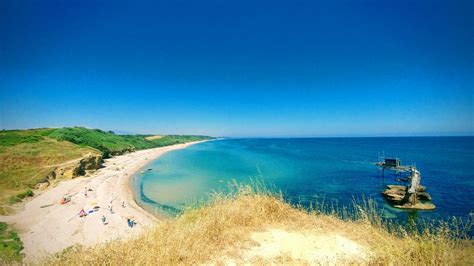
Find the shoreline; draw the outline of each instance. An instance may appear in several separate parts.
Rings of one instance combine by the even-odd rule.
[[[68,180],[64,180],[40,193],[32,199],[26,202],[22,210],[11,216],[0,216],[0,221],[7,222],[17,229],[24,246],[25,262],[43,258],[77,244],[88,246],[103,243],[117,239],[124,239],[135,236],[165,217],[157,217],[138,204],[135,193],[131,185],[131,178],[150,162],[171,151],[185,148],[195,144],[207,141],[205,140],[138,151],[128,154],[113,157],[105,160],[103,166],[91,175]],[[99,205],[99,211],[92,213],[85,217],[80,218],[78,214],[81,209],[88,210]],[[131,216],[137,222],[137,226],[130,228],[127,224],[126,218]],[[58,202],[65,196],[71,196],[71,201],[63,206]],[[106,217],[106,226],[102,221],[102,216]],[[85,196],[85,188],[90,189]],[[112,213],[108,207],[112,206]],[[121,207],[124,202],[126,207]]]
[[[175,150],[184,149],[192,145],[193,145],[205,142],[212,141],[213,140],[203,140],[199,141],[191,142],[187,143],[179,144],[157,148],[154,149],[157,149],[169,147],[177,147],[174,149],[166,150],[159,154],[155,157],[150,159],[150,158],[143,164],[135,169],[132,174],[130,174],[124,183],[124,187],[127,191],[126,194],[131,196],[131,200],[130,198],[128,202],[132,202],[135,207],[141,210],[155,219],[160,220],[168,217],[158,212],[154,211],[147,210],[146,207],[139,203],[138,196],[133,186],[135,181],[137,181],[132,178],[140,178],[138,175],[140,171],[153,161],[157,159],[166,153]]]

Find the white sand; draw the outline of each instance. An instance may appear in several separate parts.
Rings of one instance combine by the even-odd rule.
[[[106,160],[105,167],[99,170],[89,177],[82,177],[61,182],[55,187],[47,190],[26,203],[24,210],[13,216],[0,216],[0,220],[14,225],[18,229],[25,248],[24,252],[26,261],[40,258],[60,251],[75,244],[90,245],[106,242],[115,239],[128,237],[136,235],[145,228],[154,224],[158,219],[145,211],[136,204],[131,190],[129,186],[129,178],[150,161],[169,151],[184,148],[198,142],[194,142],[134,152],[130,154],[119,156]],[[101,206],[100,211],[92,213],[86,217],[79,218],[78,214],[81,209],[91,208],[95,206]],[[133,228],[128,227],[126,218],[132,215],[138,224]],[[71,202],[64,205],[59,204],[61,197],[72,196]],[[85,187],[93,189],[86,196],[84,195]],[[105,215],[108,224],[104,225],[100,219]],[[108,210],[108,206],[113,206],[114,215]],[[43,206],[52,204],[52,206],[41,208]],[[125,208],[122,207],[122,202],[125,202]]]

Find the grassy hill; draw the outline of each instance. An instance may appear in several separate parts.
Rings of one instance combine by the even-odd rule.
[[[164,136],[160,138],[148,140],[149,135],[117,135],[112,132],[107,132],[97,129],[89,129],[81,127],[72,128],[17,130],[0,131],[0,215],[12,212],[12,204],[21,201],[26,197],[33,195],[33,190],[38,184],[49,180],[47,176],[53,176],[55,180],[63,178],[71,178],[75,176],[84,174],[84,164],[87,166],[85,170],[94,169],[98,167],[97,161],[111,156],[142,149],[146,149],[206,139],[210,137],[198,136]],[[83,160],[88,157],[90,162]]]
[[[338,210],[318,206],[311,210],[302,209],[288,204],[280,196],[246,187],[240,187],[235,195],[217,195],[209,204],[188,209],[180,217],[164,220],[137,238],[121,241],[113,241],[106,244],[92,247],[75,246],[42,263],[49,265],[189,265],[203,264],[222,265],[228,264],[287,265],[327,264],[332,265],[348,264],[365,265],[474,265],[474,243],[464,234],[469,225],[455,221],[451,224],[426,225],[419,230],[398,226],[382,219],[379,213],[368,204],[362,204]]]
[[[117,135],[110,131],[106,132],[99,129],[89,129],[81,127],[75,127],[73,128],[62,128],[53,130],[48,136],[54,139],[68,141],[79,145],[92,147],[101,151],[104,155],[106,157],[136,150],[153,148],[194,141],[209,139],[207,136],[193,136],[167,135],[157,139],[148,138],[152,135]]]
[[[51,129],[36,129],[30,130],[0,131],[0,214],[5,214],[13,211],[11,204],[21,201],[24,198],[33,195],[32,189],[40,182],[44,181],[47,176],[51,174],[54,169],[68,161],[77,160],[89,154],[100,155],[100,151],[90,147],[82,147],[67,141],[59,141],[53,138],[47,137],[55,130]]]

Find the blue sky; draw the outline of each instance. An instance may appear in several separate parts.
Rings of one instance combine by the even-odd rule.
[[[473,1],[258,1],[134,1],[130,3],[115,1],[38,1],[5,0],[0,3],[0,128],[60,127],[76,125],[141,133],[208,134],[218,136],[379,136],[434,135],[474,135],[474,6]]]

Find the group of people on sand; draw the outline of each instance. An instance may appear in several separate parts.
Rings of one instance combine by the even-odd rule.
[[[84,217],[91,213],[99,211],[100,206],[96,206],[93,211],[86,211],[82,208],[78,214],[79,217]],[[132,218],[134,217],[127,217],[126,219],[129,227],[132,228],[137,225],[137,222]],[[101,220],[103,224],[103,225],[107,225],[108,223],[106,215],[102,215]],[[88,192],[93,190],[92,189],[85,187],[84,190],[84,196],[88,198]],[[114,210],[112,205],[110,205],[106,208],[109,210],[110,214],[115,214]],[[64,197],[63,201],[70,201],[70,198],[68,198]],[[123,201],[121,205],[123,209],[124,207],[125,209],[125,202]]]

